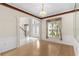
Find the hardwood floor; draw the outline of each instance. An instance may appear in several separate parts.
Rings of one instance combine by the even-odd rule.
[[[17,48],[7,52],[0,54],[3,56],[74,56],[75,54],[74,55],[74,50],[72,46],[62,44],[50,42],[45,41],[41,40],[39,40],[41,41],[37,40],[35,41],[34,41],[30,43],[26,44],[23,46],[19,48]]]

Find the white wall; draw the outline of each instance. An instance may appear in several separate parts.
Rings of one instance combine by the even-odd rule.
[[[16,26],[17,28],[17,23],[20,23],[18,22],[20,17],[26,17],[32,19],[35,17],[30,16],[15,10],[9,8],[4,6],[0,5],[0,52],[4,52],[8,50],[16,48],[17,44],[17,40],[19,42],[17,38],[17,30]],[[37,19],[36,17],[35,19]],[[28,20],[29,20],[29,19],[28,18]]]
[[[70,14],[66,14],[59,16],[53,17],[46,19],[45,18],[42,22],[42,39],[46,39],[46,20],[57,18],[62,18],[62,32],[63,38],[62,36],[63,40],[63,41],[67,41],[68,37],[70,39],[70,36],[72,39],[74,34],[73,31],[73,18],[74,14],[72,13],[68,13]],[[64,40],[64,38],[65,38],[65,39]],[[66,38],[67,38],[67,39],[66,40]],[[69,41],[69,40],[68,39],[68,41]],[[70,41],[71,41],[72,40],[70,40]]]
[[[74,37],[74,31],[73,27],[74,23],[73,25],[74,15],[74,13],[72,13],[68,14],[62,15],[62,38],[64,42],[69,42],[73,43]]]
[[[76,44],[75,42],[76,48],[77,52],[76,50],[77,55],[79,55],[79,12],[76,12],[76,20],[74,20],[75,27],[74,25],[75,29],[73,30],[75,30],[74,35],[75,33]],[[79,4],[78,3],[78,5],[79,5]]]
[[[14,13],[11,11],[13,10],[9,10],[4,7],[0,5],[0,50],[1,52],[5,51],[9,49],[15,48],[16,46],[16,19],[14,15],[13,17]],[[13,14],[12,15],[12,13],[13,13]],[[14,45],[14,43],[15,43],[15,44]]]
[[[76,35],[77,40],[79,43],[79,12],[76,12],[76,16],[75,25],[76,30],[75,28],[76,31],[75,33]]]

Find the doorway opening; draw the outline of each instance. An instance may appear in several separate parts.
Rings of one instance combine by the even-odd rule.
[[[41,39],[40,38],[40,20],[35,19],[31,18],[33,19],[30,18],[30,19],[26,17],[19,17],[17,20],[17,28],[18,36],[17,34],[18,38],[17,45],[19,47],[31,42],[35,40]]]

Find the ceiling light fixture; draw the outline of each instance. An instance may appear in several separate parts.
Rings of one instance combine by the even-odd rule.
[[[41,18],[42,17],[46,16],[47,13],[46,12],[44,9],[45,5],[44,7],[44,4],[42,4],[41,12],[40,13]]]

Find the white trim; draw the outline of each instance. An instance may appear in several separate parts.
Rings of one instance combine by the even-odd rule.
[[[49,41],[57,43],[69,45],[73,46],[74,45],[68,42],[65,42],[61,40],[58,40],[46,39],[46,41]]]

